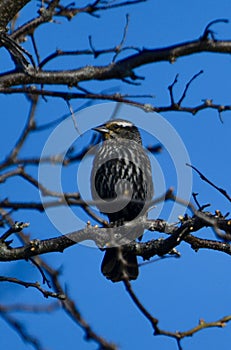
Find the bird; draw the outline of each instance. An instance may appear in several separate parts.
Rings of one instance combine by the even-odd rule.
[[[99,211],[108,217],[110,227],[118,228],[135,219],[140,215],[146,215],[154,193],[150,160],[146,151],[142,145],[141,135],[137,127],[132,122],[122,119],[114,119],[92,129],[102,134],[102,143],[95,155],[93,162],[91,176],[91,191],[93,200]],[[127,278],[129,281],[137,279],[139,272],[137,259],[136,255],[129,252],[125,252],[124,246],[116,247],[117,246],[106,248],[101,267],[102,272],[105,277],[113,282],[118,282]],[[139,230],[135,233],[137,238],[141,238],[143,233]],[[134,238],[134,232],[136,228],[132,228]]]

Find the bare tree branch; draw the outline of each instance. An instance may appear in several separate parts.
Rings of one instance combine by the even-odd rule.
[[[160,328],[159,329],[158,323],[159,325],[159,320],[150,314],[149,312],[143,305],[133,290],[130,282],[126,279],[123,280],[124,284],[127,291],[134,303],[141,312],[147,319],[151,324],[153,328],[155,336],[160,335],[164,335],[176,339],[179,349],[182,349],[180,342],[180,340],[181,340],[186,337],[190,337],[199,331],[203,329],[211,328],[216,327],[221,327],[221,328],[225,327],[227,323],[231,321],[231,316],[226,316],[216,321],[210,322],[205,322],[204,320],[200,320],[199,324],[191,329],[190,330],[181,332],[182,331],[177,331],[173,332],[164,330]]]
[[[16,331],[24,342],[32,345],[34,349],[39,350],[45,350],[45,348],[41,345],[40,340],[28,333],[24,325],[19,321],[8,313],[3,310],[0,309],[0,315],[10,327]]]
[[[61,98],[65,100],[77,99],[98,100],[111,101],[128,104],[135,107],[140,108],[146,112],[158,112],[158,113],[175,111],[180,112],[186,112],[194,115],[199,112],[206,109],[213,109],[219,112],[231,111],[231,105],[222,105],[213,103],[213,101],[208,99],[204,100],[201,104],[194,106],[190,107],[186,106],[182,106],[175,103],[167,106],[155,106],[148,103],[141,103],[134,100],[129,99],[130,96],[131,98],[140,96],[124,95],[117,93],[113,94],[85,93],[81,93],[57,91],[44,90],[37,89],[33,87],[11,88],[0,88],[0,93],[9,94],[28,94],[44,96],[51,97]]]
[[[219,187],[212,182],[204,175],[194,166],[189,164],[185,164],[195,170],[199,175],[202,180],[209,184],[218,191],[227,199],[228,199],[230,203],[231,202],[231,198],[227,192],[227,191],[220,187]]]
[[[34,84],[44,84],[48,85],[52,84],[72,86],[76,86],[80,82],[92,80],[104,80],[128,78],[136,79],[133,72],[134,69],[147,64],[164,61],[173,62],[178,58],[197,53],[208,52],[230,54],[231,52],[231,41],[223,41],[205,40],[197,39],[199,40],[190,41],[174,45],[160,49],[143,49],[140,52],[117,61],[106,66],[88,66],[77,69],[56,71],[45,71],[31,72],[30,75],[23,73],[5,73],[0,75],[0,85],[3,87],[11,87],[19,85]]]
[[[37,154],[33,157],[22,157],[22,149],[32,132],[45,130],[57,124],[60,119],[37,126],[34,119],[39,97],[61,98],[65,100],[73,117],[74,113],[70,100],[82,100],[93,101],[97,100],[121,102],[140,108],[147,112],[162,112],[177,111],[195,114],[207,108],[216,110],[221,118],[221,112],[231,111],[231,105],[219,104],[208,98],[193,106],[187,106],[185,101],[192,83],[202,72],[197,73],[188,81],[177,99],[174,90],[177,84],[178,74],[169,88],[170,103],[166,105],[158,106],[137,99],[153,98],[153,95],[132,95],[116,93],[111,93],[107,90],[92,92],[81,82],[97,81],[101,82],[115,79],[128,84],[137,85],[145,78],[137,75],[136,70],[146,65],[161,62],[174,63],[178,58],[205,52],[231,54],[231,40],[217,40],[214,33],[211,29],[212,25],[219,23],[227,23],[227,19],[216,19],[208,24],[199,38],[161,48],[146,49],[133,46],[124,46],[128,29],[128,14],[121,41],[117,44],[106,49],[97,49],[89,37],[89,49],[81,50],[57,50],[46,55],[44,59],[40,59],[41,54],[37,45],[36,29],[46,23],[55,22],[55,18],[60,17],[70,20],[78,14],[83,13],[97,17],[101,11],[138,3],[144,0],[119,1],[103,0],[94,0],[79,8],[73,3],[64,6],[60,0],[43,0],[37,15],[15,30],[13,24],[8,34],[7,26],[30,0],[5,0],[0,2],[0,46],[8,50],[15,66],[13,70],[0,74],[0,94],[23,94],[31,101],[31,107],[24,128],[6,157],[0,164],[0,184],[19,176],[36,190],[40,190],[44,196],[50,196],[55,198],[44,203],[30,200],[11,200],[11,195],[2,198],[0,202],[1,226],[3,232],[0,237],[0,261],[4,262],[21,260],[32,261],[41,273],[43,282],[49,286],[48,277],[52,286],[51,290],[43,289],[38,282],[25,282],[14,277],[0,276],[0,282],[5,282],[22,285],[26,288],[37,289],[45,298],[52,297],[60,300],[64,311],[83,332],[87,340],[93,340],[100,349],[116,350],[117,346],[95,332],[91,326],[85,319],[74,301],[62,286],[60,280],[60,271],[54,269],[43,260],[41,255],[56,252],[62,252],[69,247],[85,240],[92,240],[100,249],[114,245],[123,246],[123,252],[133,254],[147,260],[155,256],[164,257],[168,254],[173,254],[183,240],[194,250],[205,249],[219,251],[231,256],[231,220],[217,209],[215,213],[204,210],[209,204],[200,205],[195,194],[193,194],[195,205],[175,196],[171,189],[158,198],[153,200],[153,204],[169,200],[178,202],[192,212],[179,217],[179,221],[173,224],[160,219],[150,220],[144,217],[132,221],[117,229],[116,238],[113,229],[107,222],[91,209],[93,202],[85,203],[79,193],[58,193],[40,183],[30,170],[29,165],[37,166],[41,162],[68,165],[80,161],[94,143],[94,139],[80,151],[69,153],[63,161],[62,155],[54,155],[40,159]],[[101,223],[102,227],[92,226],[88,221],[85,228],[61,236],[41,240],[32,238],[23,231],[30,223],[12,221],[11,214],[22,209],[43,211],[47,208],[64,205],[78,206],[95,220]],[[123,284],[133,302],[150,323],[155,335],[164,335],[175,339],[179,350],[182,350],[181,339],[191,336],[200,330],[212,327],[224,327],[231,319],[230,315],[213,322],[200,321],[198,325],[186,331],[167,331],[159,327],[159,319],[149,312],[133,290],[132,285],[124,274]],[[29,334],[22,324],[18,320],[11,316],[10,312],[16,311],[41,312],[53,309],[48,307],[17,305],[0,305],[0,315],[22,338],[37,350],[43,350],[39,340]],[[74,65],[69,69],[44,70],[45,65],[58,57],[71,55],[87,55],[94,59],[102,55],[109,55],[107,63],[101,66],[84,62],[82,67]],[[136,242],[135,229],[166,233],[165,238]],[[212,182],[195,167],[191,166],[203,180],[220,192],[230,203],[231,199],[227,191]],[[212,240],[196,237],[194,233],[206,227],[211,228],[215,233],[217,240]],[[23,46],[23,42],[27,37],[31,38],[33,53],[26,51]],[[66,89],[60,92],[52,85],[58,85]],[[13,234],[18,238],[19,246],[13,243]],[[119,259],[124,260],[120,250],[118,249]],[[39,231],[32,237],[41,237]],[[67,88],[75,88],[72,93]],[[8,224],[9,229],[2,228]],[[43,227],[37,227],[41,231]]]
[[[42,305],[44,304],[38,305],[33,305],[18,303],[6,305],[0,305],[0,311],[7,312],[16,312],[35,313],[48,313],[53,312],[60,308],[60,303],[58,302],[53,302],[53,303]]]
[[[26,282],[13,277],[10,277],[0,276],[0,282],[8,282],[18,284],[23,286],[27,288],[32,287],[30,288],[34,288],[40,291],[43,295],[46,298],[50,297],[55,298],[62,300],[65,299],[65,295],[63,294],[56,293],[43,289],[37,281],[36,283],[30,282]]]
[[[162,255],[166,254],[179,244],[183,240],[191,245],[194,250],[203,248],[221,251],[231,256],[231,245],[227,243],[203,239],[192,236],[191,233],[199,230],[204,227],[208,226],[213,227],[215,223],[218,228],[230,234],[231,228],[230,220],[218,217],[209,213],[200,213],[201,216],[189,217],[182,220],[182,224],[178,227],[175,225],[171,225],[162,220],[148,220],[142,217],[124,225],[122,231],[130,233],[132,227],[137,227],[139,224],[139,230],[146,229],[154,231],[167,233],[171,237],[161,240],[154,240],[142,243],[134,242],[130,242],[137,237],[123,236],[118,238],[117,244],[126,244],[125,250],[137,255],[141,256],[146,260],[155,255]],[[25,246],[16,248],[8,247],[8,243],[2,243],[0,251],[0,261],[10,261],[30,258],[42,254],[54,252],[61,252],[69,247],[85,240],[92,240],[100,247],[104,247],[109,240],[114,229],[104,228],[100,228],[96,226],[87,225],[84,229],[53,238],[44,240],[33,239]]]
[[[54,269],[49,265],[39,256],[35,258],[38,265],[45,270],[46,274],[48,274],[51,280],[52,286],[55,291],[57,295],[64,296],[64,299],[61,300],[62,304],[64,310],[67,314],[76,324],[78,326],[82,328],[84,332],[85,336],[85,340],[89,341],[92,340],[96,342],[102,350],[115,350],[118,348],[114,344],[109,342],[104,338],[100,336],[95,332],[94,332],[92,328],[83,317],[81,313],[78,309],[75,301],[70,298],[68,294],[63,288],[59,280],[60,271]],[[22,232],[18,233],[18,237],[23,244],[26,245],[30,243],[29,237]],[[12,226],[13,224],[12,218],[8,214],[6,218],[8,224]],[[14,327],[18,332],[21,336],[21,329],[18,329]],[[36,350],[43,350],[40,348],[36,348]],[[3,314],[9,317],[8,313]]]

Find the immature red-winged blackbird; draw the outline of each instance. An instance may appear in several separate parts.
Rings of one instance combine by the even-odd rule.
[[[153,187],[150,162],[148,157],[143,147],[140,134],[136,126],[129,121],[117,119],[113,120],[93,129],[101,133],[104,141],[97,153],[94,160],[91,177],[91,186],[92,196],[99,210],[108,216],[111,227],[115,227],[116,234],[116,228],[136,218],[140,215],[145,215],[148,207],[153,196]],[[138,268],[137,259],[135,255],[131,253],[125,253],[122,247],[118,248],[115,247],[111,248],[107,248],[101,267],[102,273],[109,279],[114,282],[121,281],[125,276],[130,280],[136,279],[138,275]],[[142,236],[142,232],[135,232],[136,238]],[[133,228],[133,238],[135,228]]]

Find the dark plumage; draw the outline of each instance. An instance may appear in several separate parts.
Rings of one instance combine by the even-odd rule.
[[[101,133],[104,141],[97,153],[94,160],[91,177],[91,184],[92,196],[95,201],[98,208],[101,212],[107,215],[112,227],[117,227],[122,225],[126,222],[134,219],[140,215],[146,215],[146,211],[153,196],[153,188],[150,161],[143,147],[140,134],[136,126],[128,121],[116,119],[110,121],[94,129]],[[131,280],[136,279],[138,275],[138,268],[137,259],[134,254],[124,252],[122,247],[118,248],[107,248],[102,264],[101,270],[106,277],[114,282],[120,281],[126,276]],[[143,232],[137,232],[136,238],[141,236]]]

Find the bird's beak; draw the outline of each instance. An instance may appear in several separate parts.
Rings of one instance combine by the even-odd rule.
[[[108,128],[104,125],[100,125],[102,126],[99,126],[92,129],[94,130],[101,133],[101,134],[105,134],[109,132]]]

